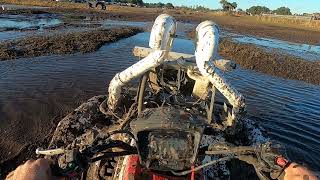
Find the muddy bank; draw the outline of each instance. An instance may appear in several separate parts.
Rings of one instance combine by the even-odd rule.
[[[114,42],[114,41],[134,35],[142,31],[137,28],[122,27],[124,28],[104,29],[99,29],[91,31],[79,32],[68,33],[60,35],[31,37],[23,39],[12,41],[6,41],[0,44],[0,61],[27,57],[33,57],[45,55],[56,54],[68,54],[80,52],[81,53],[85,53],[92,52],[98,49],[106,43]]]
[[[320,31],[316,29],[302,27],[294,24],[282,24],[269,22],[269,23],[259,21],[256,17],[245,16],[239,17],[228,15],[216,15],[215,13],[196,11],[171,10],[152,8],[136,8],[130,7],[108,6],[107,11],[96,10],[87,8],[84,6],[67,7],[63,8],[56,6],[52,6],[49,8],[43,9],[13,10],[0,12],[1,13],[6,13],[10,12],[17,14],[58,14],[66,17],[70,19],[82,19],[89,18],[92,20],[104,20],[109,19],[113,20],[136,21],[153,21],[160,13],[166,13],[175,17],[178,21],[197,24],[205,20],[212,20],[219,24],[223,30],[227,30],[238,34],[251,35],[268,38],[274,38],[298,43],[311,44],[320,44]]]
[[[313,84],[320,85],[320,56],[318,61],[311,62],[303,59],[288,55],[284,55],[277,51],[268,51],[264,49],[251,44],[243,44],[234,42],[229,38],[221,38],[219,46],[219,54],[223,57],[227,59],[232,59],[243,68],[287,79],[298,80]],[[196,32],[194,31],[188,33],[189,38],[194,38]]]
[[[251,35],[268,38],[274,38],[298,43],[311,44],[320,44],[320,31],[316,29],[310,29],[301,27],[293,24],[289,25],[276,24],[260,22],[254,17],[247,16],[239,17],[228,15],[219,16],[210,13],[191,11],[186,12],[179,10],[172,10],[149,8],[134,8],[113,6],[109,6],[107,11],[95,11],[88,9],[73,9],[70,12],[70,9],[56,8],[51,8],[47,10],[48,12],[62,14],[72,14],[75,16],[84,16],[99,19],[125,20],[126,21],[153,21],[159,14],[164,13],[170,14],[179,21],[187,23],[193,23],[197,24],[206,20],[212,20],[219,24],[223,30],[227,30],[238,34]]]
[[[320,85],[320,61],[312,62],[291,56],[287,55],[283,55],[278,52],[267,52],[263,49],[249,44],[241,44],[234,42],[228,39],[221,40],[219,51],[221,56],[225,57],[225,58],[234,60],[243,68],[260,72],[267,74],[284,78],[289,79],[304,81],[313,84]]]
[[[46,14],[50,15],[53,13],[46,12],[48,11],[33,9],[16,9],[18,10],[12,9],[14,10],[1,10],[0,13],[1,14],[19,15],[28,15],[35,14],[33,15]]]
[[[53,30],[56,31],[56,30],[61,31],[68,29],[79,29],[78,31],[82,31],[80,29],[84,29],[82,28],[89,29],[94,29],[99,28],[103,25],[100,23],[86,23],[88,24],[77,23],[71,22],[73,23],[63,23],[55,26],[47,27],[43,28],[43,29],[51,31]]]

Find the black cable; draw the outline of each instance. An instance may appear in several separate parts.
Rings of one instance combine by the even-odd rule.
[[[90,159],[90,162],[94,162],[104,159],[112,158],[117,157],[124,156],[128,155],[137,154],[137,151],[123,151],[119,152],[105,152],[103,155],[96,157]]]

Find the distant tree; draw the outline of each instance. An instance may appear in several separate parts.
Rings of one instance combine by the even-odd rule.
[[[115,0],[115,2],[123,3],[127,3],[127,0]]]
[[[237,5],[237,3],[235,2],[231,3],[226,0],[220,0],[220,4],[221,4],[224,11],[231,11],[235,9],[236,9]]]
[[[259,14],[266,13],[270,12],[270,9],[264,6],[253,6],[246,10],[248,13],[255,14]]]
[[[160,2],[158,3],[157,3],[156,7],[161,8],[162,8],[166,5],[165,4]]]
[[[243,12],[243,9],[239,8],[238,10],[239,12]]]
[[[127,3],[132,3],[133,4],[140,5],[144,4],[143,1],[144,0],[127,0]]]
[[[237,4],[238,3],[234,2],[232,3],[231,3],[235,10],[237,8]]]
[[[292,15],[291,10],[289,8],[285,7],[281,7],[277,9],[272,12],[275,13],[279,15]]]
[[[193,9],[197,11],[208,11],[211,9],[201,6],[194,6]]]
[[[227,2],[227,0],[220,0],[219,4],[220,3],[222,5],[226,4]]]
[[[226,5],[229,3],[225,0],[220,0],[220,3],[224,11],[226,11]]]
[[[172,3],[167,3],[165,6],[165,8],[170,9],[174,9],[174,7]]]

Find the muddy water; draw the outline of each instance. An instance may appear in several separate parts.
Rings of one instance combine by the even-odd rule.
[[[50,131],[52,119],[61,116],[74,108],[90,97],[99,94],[105,93],[107,84],[116,73],[134,63],[137,59],[132,56],[131,51],[134,46],[147,46],[149,33],[142,33],[127,39],[121,40],[113,44],[103,46],[98,52],[87,54],[78,54],[66,56],[52,56],[1,62],[0,63],[0,143],[5,146],[0,146],[0,154],[2,160],[8,157],[8,152],[12,154],[26,144],[41,140]],[[238,70],[227,74],[228,79],[247,97],[248,111],[248,116],[261,124],[269,133],[270,138],[281,142],[286,145],[288,154],[292,160],[305,163],[320,171],[320,159],[318,155],[320,151],[320,105],[320,86],[315,86],[298,81],[286,80],[249,71]],[[177,39],[174,44],[174,51],[193,53],[194,47],[191,40]]]
[[[249,118],[259,122],[267,131],[270,138],[285,144],[288,155],[292,160],[305,163],[314,167],[314,169],[319,171],[320,169],[319,163],[320,159],[318,155],[320,152],[320,109],[319,105],[320,101],[320,86],[311,85],[303,82],[278,78],[250,71],[238,70],[227,75],[230,80],[246,97],[248,108],[248,114]]]
[[[35,34],[40,34],[45,32],[42,32],[43,28],[47,28],[49,27],[56,26],[62,23],[62,22],[57,16],[53,15],[44,14],[36,15],[15,15],[1,14],[0,17],[0,41],[17,39],[26,36],[31,36]],[[26,32],[23,30],[39,30],[41,31],[30,32]]]
[[[28,6],[20,5],[4,4],[0,4],[0,8],[4,9],[5,10],[14,10],[25,9],[29,9],[38,10],[47,9],[47,7],[35,6]]]
[[[57,25],[61,23],[61,21],[57,18],[51,17],[46,14],[47,15],[10,15],[2,14],[4,15],[0,15],[0,29],[12,29],[10,28],[17,29],[25,29],[36,28],[40,29],[45,27]]]
[[[18,38],[23,37],[27,34],[23,32],[11,31],[7,31],[5,32],[0,32],[0,41],[9,40],[13,40]]]

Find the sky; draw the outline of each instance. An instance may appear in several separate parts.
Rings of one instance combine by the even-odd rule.
[[[305,12],[308,13],[320,12],[320,0],[229,0],[229,2],[235,2],[238,4],[238,8],[240,8],[244,10],[249,8],[252,6],[256,5],[265,6],[272,10],[282,6],[285,6],[290,8],[292,13],[298,13],[300,14]],[[160,2],[165,3],[172,3],[173,5],[182,6],[180,5],[190,6],[199,5],[213,9],[218,9],[222,7],[219,3],[220,0],[144,0],[144,2],[151,3],[156,3]]]

